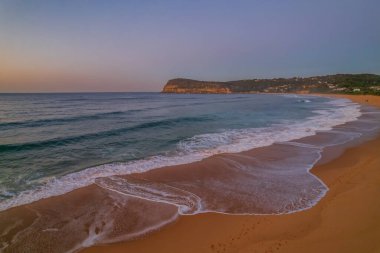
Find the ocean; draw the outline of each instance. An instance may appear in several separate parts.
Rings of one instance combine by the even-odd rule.
[[[168,165],[194,162],[218,153],[231,152],[239,152],[283,141],[288,141],[313,134],[317,131],[330,130],[333,126],[355,120],[361,115],[359,106],[343,99],[335,100],[320,97],[291,95],[190,95],[147,93],[69,93],[65,94],[0,94],[0,210],[37,200],[41,198],[58,195],[94,182],[95,178],[100,177],[140,172]]]

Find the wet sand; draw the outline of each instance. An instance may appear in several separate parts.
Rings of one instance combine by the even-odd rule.
[[[149,234],[144,237],[127,242],[91,247],[80,252],[177,252],[296,252],[380,252],[380,203],[379,199],[380,191],[380,137],[347,149],[339,157],[316,166],[310,171],[326,183],[330,189],[325,196],[316,206],[304,211],[283,215],[229,215],[212,213],[200,214],[189,216],[181,216],[177,221],[162,228],[157,232]],[[336,97],[345,97],[357,102],[371,105],[380,106],[380,97],[372,96],[366,96],[332,95]]]

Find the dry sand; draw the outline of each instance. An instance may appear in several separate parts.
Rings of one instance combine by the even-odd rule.
[[[329,186],[330,190],[324,198],[315,206],[308,210],[286,215],[266,215],[238,216],[208,213],[191,216],[182,216],[178,221],[142,238],[132,241],[109,245],[91,247],[82,251],[87,253],[104,252],[157,252],[174,253],[215,252],[321,252],[329,253],[334,252],[380,252],[380,137],[348,149],[339,158],[314,168],[311,171],[319,177]],[[369,96],[331,95],[335,97],[346,97],[356,102],[380,106],[380,97]]]

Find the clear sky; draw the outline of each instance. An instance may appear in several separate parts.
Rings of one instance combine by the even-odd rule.
[[[380,73],[380,0],[224,0],[207,1],[193,0],[101,0],[0,0],[0,92],[83,91],[159,91],[168,79],[179,77],[207,80],[218,80],[223,81],[249,78],[305,76],[338,73]]]

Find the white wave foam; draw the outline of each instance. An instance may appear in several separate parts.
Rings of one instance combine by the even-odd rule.
[[[99,178],[95,180],[95,183],[102,188],[110,190],[122,194],[136,197],[137,196],[142,199],[175,205],[177,206],[180,214],[193,214],[199,212],[202,206],[200,198],[196,195],[192,193],[166,184],[135,179],[131,178],[126,179],[114,176],[110,176],[112,177]]]
[[[326,102],[329,108],[314,111],[317,115],[302,121],[291,123],[287,122],[269,127],[263,128],[254,128],[234,130],[227,130],[221,133],[214,133],[198,135],[183,141],[178,144],[178,155],[174,156],[156,156],[141,160],[123,163],[114,163],[96,166],[58,178],[52,178],[39,188],[22,192],[18,196],[5,200],[0,203],[0,211],[16,206],[30,203],[41,199],[64,194],[73,190],[93,184],[96,178],[117,175],[122,175],[146,171],[157,168],[194,162],[219,153],[235,153],[244,151],[259,147],[268,146],[276,142],[284,142],[293,140],[308,136],[315,135],[317,131],[326,131],[331,130],[334,126],[355,120],[361,115],[360,106],[346,99],[337,99]]]

